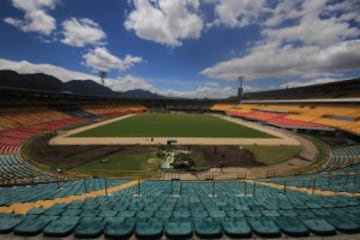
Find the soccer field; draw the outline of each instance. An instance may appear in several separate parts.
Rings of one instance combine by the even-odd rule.
[[[221,118],[209,115],[191,114],[140,114],[114,122],[72,135],[71,137],[178,137],[225,138],[277,138],[269,134],[231,122],[221,119]]]

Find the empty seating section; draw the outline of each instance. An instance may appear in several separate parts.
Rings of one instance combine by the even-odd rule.
[[[335,169],[333,168],[349,161],[345,158],[341,158],[336,161],[339,161],[339,165],[332,162],[325,164],[323,171],[318,173],[314,173],[291,176],[281,176],[273,177],[261,180],[262,181],[267,181],[281,185],[303,187],[311,189],[326,190],[335,192],[360,193],[360,166],[359,159],[356,160],[353,165],[341,168]]]
[[[58,203],[46,209],[39,207],[31,209],[26,215],[0,214],[0,234],[13,233],[22,236],[36,236],[69,237],[73,234],[76,238],[97,238],[103,235],[110,239],[122,239],[135,237],[139,239],[158,239],[165,237],[172,239],[190,239],[194,237],[207,239],[220,238],[251,238],[257,236],[261,238],[278,237],[288,237],[325,236],[338,234],[359,233],[360,229],[360,199],[343,196],[324,196],[298,192],[290,190],[283,194],[277,189],[264,186],[241,182],[217,182],[215,185],[211,182],[157,181],[143,181],[140,188],[135,186],[111,194],[113,195],[88,198],[83,201],[74,201],[67,203]],[[6,206],[16,202],[34,201],[78,194],[82,191],[81,181],[63,183],[63,189],[59,189],[55,184],[42,184],[38,186],[10,187],[0,189],[8,194],[1,194],[0,205]],[[100,179],[87,180],[102,183]],[[7,197],[12,191],[14,198]]]
[[[115,117],[134,113],[138,113],[146,111],[145,107],[141,105],[115,105],[117,106],[110,105],[106,105],[108,106],[83,106],[82,108],[86,111],[90,113],[105,117]]]
[[[212,111],[224,111],[224,112],[236,106],[234,104],[224,103],[216,103],[218,104],[214,104],[210,109]]]
[[[313,104],[309,105],[293,104],[241,104],[232,108],[231,108],[226,111],[228,115],[253,120],[265,122],[276,126],[292,128],[321,128],[332,127],[360,135],[360,106],[354,105],[319,105]]]
[[[268,124],[277,126],[281,127],[294,128],[323,128],[327,126],[319,124],[305,121],[288,119],[286,118],[286,114],[280,113],[274,113],[258,111],[254,110],[249,112],[242,112],[231,110],[227,112],[229,116],[245,118],[246,119],[258,121],[267,123]]]
[[[329,160],[323,165],[323,169],[327,170],[331,170],[339,168],[343,168],[350,165],[355,164],[360,162],[360,145],[352,145],[346,146],[348,145],[344,146],[336,146],[331,148],[331,151]]]
[[[41,182],[50,181],[54,180],[54,177],[48,174],[42,172],[31,165],[23,161],[19,156],[10,154],[12,155],[0,155],[0,180],[4,182],[10,182],[11,179],[17,179],[18,182],[22,180],[28,180],[28,182]],[[26,179],[31,178],[33,179]]]
[[[300,120],[287,119],[283,117],[279,117],[268,120],[267,123],[269,124],[278,126],[283,127],[283,126],[297,128],[326,128],[326,126],[321,124],[314,123]]]
[[[242,117],[244,118],[258,121],[265,122],[271,119],[281,117],[282,115],[283,114],[265,112],[257,111],[253,111],[245,113],[238,112],[234,111],[235,112],[229,111],[228,114],[232,116],[237,116]]]
[[[37,123],[28,124],[24,119],[22,126],[16,129],[10,129],[0,132],[0,154],[9,154],[16,153],[19,149],[21,145],[29,138],[33,136],[37,135],[43,132],[55,130],[72,124],[77,123],[84,121],[82,119],[68,118],[64,118],[66,119],[55,120]],[[46,119],[47,120],[50,118]],[[32,122],[34,121],[29,121]]]
[[[8,130],[0,132],[0,154],[9,154],[16,153],[23,142],[27,139],[39,133],[27,130],[17,129],[11,129],[13,130]]]
[[[128,182],[128,180],[117,180],[107,179],[105,184],[105,179],[85,179],[87,180],[64,181],[59,184],[55,182],[47,183],[43,183],[32,185],[19,186],[5,187],[0,187],[0,206],[10,206],[15,203],[35,202],[36,201],[53,199],[79,195],[90,192],[105,189],[105,185],[109,188],[120,184]],[[69,204],[69,208],[78,208],[77,205],[83,206],[82,202],[75,201]]]
[[[38,108],[3,109],[2,108],[0,115],[0,172],[5,179],[8,180],[12,177],[16,178],[16,181],[27,178],[32,178],[32,181],[43,181],[53,179],[46,174],[43,174],[14,155],[18,152],[22,144],[28,139],[43,132],[52,131],[72,125],[80,123],[91,117],[96,116],[90,113],[87,113],[81,109],[73,107],[68,114],[58,111],[43,107]],[[126,114],[143,111],[146,109],[141,106],[133,105],[135,106],[127,106],[115,107],[113,106],[109,109],[98,110],[106,115],[106,113],[116,113],[116,115]],[[34,180],[33,175],[38,175]]]

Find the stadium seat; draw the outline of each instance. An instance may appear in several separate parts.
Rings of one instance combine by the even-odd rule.
[[[165,235],[170,239],[188,239],[192,238],[193,234],[192,223],[190,222],[167,222],[165,225]]]
[[[101,236],[103,232],[105,226],[103,220],[103,218],[99,217],[82,217],[79,223],[76,227],[74,231],[74,236],[80,238],[95,238]]]
[[[227,220],[223,222],[223,228],[224,232],[228,237],[233,238],[249,238],[252,236],[252,232],[248,224],[244,218],[242,219],[236,218],[238,219]]]
[[[135,223],[130,221],[124,221],[124,219],[119,219],[113,218],[107,222],[107,224],[104,230],[104,234],[106,238],[113,239],[126,239],[131,237],[132,236],[135,229]]]
[[[43,232],[44,236],[49,237],[57,237],[57,238],[61,237],[65,237],[71,234],[77,225],[79,221],[79,219],[75,217],[61,217],[61,218],[54,220],[48,225],[43,229]]]

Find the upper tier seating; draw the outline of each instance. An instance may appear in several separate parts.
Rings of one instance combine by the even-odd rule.
[[[360,135],[360,106],[354,105],[338,105],[294,104],[241,104],[232,108],[227,111],[228,115],[270,123],[269,124],[286,127],[296,127],[300,128],[304,127],[315,128],[333,127],[356,134]]]
[[[145,107],[141,105],[107,105],[105,106],[82,106],[83,109],[88,112],[91,113],[105,117],[113,117],[125,115],[133,113],[138,113],[146,111]]]
[[[214,104],[210,109],[210,110],[215,111],[224,111],[224,112],[234,107],[235,106],[234,104],[224,103],[216,103],[218,104]]]

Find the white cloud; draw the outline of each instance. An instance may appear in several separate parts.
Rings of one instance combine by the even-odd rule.
[[[215,11],[216,17],[215,21],[208,26],[217,25],[224,25],[228,27],[244,27],[256,23],[263,12],[267,11],[266,4],[266,0],[220,0],[215,7]]]
[[[293,11],[292,15],[301,17],[298,24],[282,28],[271,28],[262,30],[262,34],[269,39],[277,41],[285,41],[289,42],[294,41],[299,41],[304,44],[329,45],[346,39],[358,37],[360,33],[359,27],[351,27],[349,23],[343,20],[342,15],[339,17],[330,17],[332,12],[328,12],[325,1],[305,1],[303,4],[302,9],[298,11]],[[330,15],[327,19],[320,16],[325,12]]]
[[[129,31],[134,31],[138,37],[173,47],[181,46],[183,40],[191,38],[195,39],[200,37],[201,32],[203,28],[203,20],[198,16],[197,12],[200,4],[198,0],[159,0],[155,1],[143,0],[133,0],[135,9],[131,12],[129,14],[124,24],[126,29]]]
[[[231,87],[218,88],[214,88],[207,86],[201,86],[197,88],[192,90],[186,91],[179,91],[171,89],[161,90],[158,91],[159,94],[166,96],[172,97],[193,98],[210,98],[214,99],[219,98],[225,98],[231,96],[236,96],[237,92],[237,90]]]
[[[63,32],[64,38],[60,41],[65,44],[76,47],[83,47],[87,45],[100,45],[104,44],[104,39],[106,39],[106,35],[98,24],[92,20],[87,18],[81,18],[77,19],[75,18],[71,18],[66,20],[62,24],[63,28]]]
[[[300,6],[303,1],[304,0],[292,0],[290,1],[278,1],[275,9],[272,10],[272,13],[269,18],[266,19],[264,23],[267,27],[268,26],[274,27],[279,25],[285,21],[286,20],[291,20],[299,18],[300,16],[298,11]]]
[[[360,7],[351,7],[348,0],[342,3],[327,2],[324,0],[315,1],[311,0],[303,1],[297,0],[295,1],[278,1],[274,9],[260,16],[261,21],[258,24],[261,29],[261,39],[243,56],[220,62],[201,71],[201,74],[214,78],[229,80],[236,80],[239,76],[243,76],[247,80],[263,78],[271,78],[295,76],[301,76],[304,78],[309,75],[315,75],[338,74],[346,71],[360,68],[360,29],[349,22],[358,20],[356,12]]]
[[[107,49],[103,47],[98,47],[94,49],[83,55],[84,63],[87,67],[94,69],[92,70],[103,71],[108,71],[112,69],[116,69],[121,71],[125,71],[132,67],[134,64],[142,62],[144,60],[140,57],[134,56],[127,54],[124,59],[121,59],[110,53],[109,53]]]
[[[51,9],[55,9],[56,0],[12,0],[12,5],[16,8],[25,12],[23,19],[8,17],[4,19],[5,22],[15,27],[24,32],[35,32],[47,36],[51,34],[56,28],[56,20],[45,11]]]
[[[241,58],[236,58],[223,62],[217,64],[211,67],[205,69],[200,73],[209,77],[230,80],[236,80],[238,76],[242,76],[247,80],[259,78],[274,77],[291,76],[314,73],[320,73],[337,70],[340,71],[345,71],[349,69],[355,69],[360,68],[360,40],[349,40],[351,41],[342,42],[326,48],[322,48],[315,46],[299,47],[295,47],[288,45],[281,47],[275,44],[268,44],[257,46],[253,49],[250,54]]]

